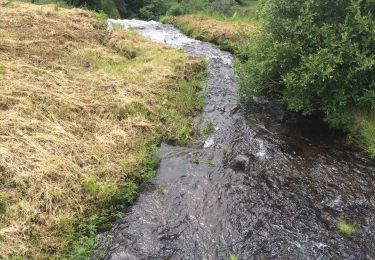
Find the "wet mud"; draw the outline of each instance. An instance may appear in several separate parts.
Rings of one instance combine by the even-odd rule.
[[[124,218],[116,222],[112,229],[101,235],[100,253],[94,258],[107,259],[225,259],[230,255],[235,255],[240,259],[375,259],[375,166],[373,162],[345,145],[341,137],[323,125],[286,111],[280,104],[269,102],[258,103],[245,110],[236,101],[236,88],[232,64],[234,57],[213,45],[188,38],[171,25],[133,20],[114,21],[110,19],[109,24],[120,24],[127,28],[131,27],[152,40],[165,43],[173,47],[183,49],[187,54],[205,57],[208,61],[208,84],[206,105],[202,114],[196,121],[201,127],[208,119],[212,124],[212,131],[208,134],[197,135],[190,146],[182,147],[162,144],[160,151],[161,160],[155,180],[144,184],[138,200],[128,210]],[[355,233],[351,235],[341,233],[336,226],[341,218],[355,225]]]

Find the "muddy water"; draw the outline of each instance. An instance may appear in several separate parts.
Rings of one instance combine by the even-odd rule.
[[[105,259],[224,259],[231,254],[237,255],[239,259],[375,259],[375,165],[369,160],[342,144],[341,138],[323,126],[287,112],[278,104],[267,102],[257,104],[245,111],[236,102],[232,54],[221,51],[213,45],[190,39],[171,26],[154,22],[130,21],[109,21],[133,28],[154,41],[163,42],[177,48],[181,48],[189,54],[208,58],[208,86],[207,103],[201,116],[195,120],[202,125],[205,119],[212,120],[213,126],[210,135],[197,135],[190,146],[179,147],[162,144],[160,154],[161,161],[156,179],[144,185],[137,201],[128,211],[123,219],[119,220],[110,231],[102,235],[101,249]],[[341,217],[356,224],[356,233],[350,237],[337,231],[337,222]]]

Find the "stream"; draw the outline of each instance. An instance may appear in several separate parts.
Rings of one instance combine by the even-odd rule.
[[[116,222],[111,230],[101,235],[98,259],[226,259],[231,255],[241,259],[375,259],[375,163],[344,144],[343,137],[331,131],[323,124],[287,111],[280,104],[266,101],[255,104],[245,110],[237,102],[233,67],[234,55],[220,50],[215,45],[188,38],[172,26],[159,23],[134,20],[109,20],[110,25],[117,24],[134,29],[150,39],[184,50],[186,54],[204,57],[208,60],[206,104],[202,113],[195,121],[199,125],[212,121],[212,131],[207,135],[197,134],[192,143],[184,147],[162,144],[160,150],[160,162],[155,179],[142,185],[138,199],[127,211],[124,217]],[[355,224],[355,233],[349,236],[338,231],[337,224],[340,218]]]

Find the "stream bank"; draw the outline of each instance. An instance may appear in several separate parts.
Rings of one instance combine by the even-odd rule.
[[[362,259],[371,259],[375,258],[375,173],[375,167],[372,161],[343,145],[342,140],[324,130],[321,126],[300,119],[294,114],[286,112],[281,105],[269,102],[257,104],[245,111],[237,103],[233,69],[232,65],[234,57],[213,45],[188,38],[171,25],[133,20],[110,20],[109,24],[118,24],[135,30],[157,42],[163,42],[175,48],[181,48],[188,54],[204,57],[208,59],[207,94],[206,105],[197,123],[202,125],[209,120],[212,127],[207,135],[198,135],[191,144],[184,147],[162,144],[160,151],[161,160],[155,180],[144,184],[138,200],[127,212],[124,218],[117,221],[111,230],[101,236],[100,251],[104,259],[224,259],[232,253],[240,259],[325,259],[329,258]],[[341,234],[336,225],[341,218],[356,225],[355,235]]]

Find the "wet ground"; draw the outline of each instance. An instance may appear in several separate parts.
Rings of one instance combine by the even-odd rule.
[[[133,28],[151,39],[184,49],[186,53],[206,57],[208,61],[208,91],[206,105],[202,114],[196,121],[203,126],[212,121],[212,131],[207,135],[197,135],[191,146],[179,147],[162,144],[160,154],[161,160],[156,179],[144,185],[137,201],[128,211],[123,219],[119,220],[110,231],[101,235],[102,242],[100,247],[102,259],[225,259],[230,255],[235,255],[240,259],[375,259],[375,164],[363,156],[343,145],[342,138],[323,125],[285,111],[281,105],[269,102],[256,103],[245,111],[237,104],[233,70],[232,66],[233,56],[211,44],[190,39],[170,25],[132,20],[116,21],[109,21]],[[341,233],[336,226],[340,218],[355,224],[355,232],[352,236]]]

